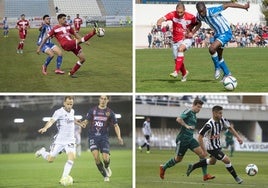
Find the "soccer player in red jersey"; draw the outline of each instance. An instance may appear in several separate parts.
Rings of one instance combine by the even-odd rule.
[[[30,26],[29,21],[27,20],[25,20],[25,15],[23,14],[22,13],[21,18],[17,23],[16,27],[19,31],[20,42],[19,43],[17,49],[17,53],[23,53],[24,42],[25,38],[26,40],[27,30]]]
[[[159,18],[157,22],[157,27],[160,32],[162,24],[162,23],[169,20],[172,21],[173,25],[173,54],[175,62],[175,65],[174,72],[170,74],[170,77],[177,78],[178,76],[178,72],[181,71],[182,73],[182,77],[181,81],[184,82],[187,80],[188,70],[186,70],[184,63],[184,53],[187,49],[191,47],[193,40],[193,36],[198,29],[200,28],[201,24],[197,22],[196,21],[196,17],[193,15],[185,11],[185,7],[183,3],[179,2],[176,7],[175,11],[170,12],[163,17]]]
[[[82,24],[83,24],[83,20],[79,17],[79,13],[78,15],[77,13],[76,18],[75,17],[73,22],[74,24],[75,32],[77,32],[78,33]]]
[[[96,34],[99,30],[95,24],[95,26],[94,30],[90,32],[83,37],[80,37],[74,30],[71,26],[66,23],[66,15],[64,14],[60,14],[57,16],[58,22],[59,24],[53,27],[51,31],[48,33],[47,37],[44,38],[40,45],[37,49],[37,53],[39,54],[42,47],[46,42],[49,38],[54,37],[57,39],[61,46],[65,51],[72,51],[79,59],[72,69],[69,73],[69,77],[76,78],[75,72],[78,70],[85,61],[85,56],[80,45],[80,44],[85,42],[87,41]],[[76,38],[74,39],[72,38],[72,34]]]

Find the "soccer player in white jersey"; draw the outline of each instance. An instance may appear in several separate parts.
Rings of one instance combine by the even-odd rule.
[[[222,16],[221,12],[226,9],[230,7],[233,8],[238,8],[248,10],[249,6],[249,3],[242,5],[235,3],[226,3],[216,7],[212,7],[208,8],[205,6],[204,2],[199,2],[196,4],[196,8],[198,12],[198,13],[196,17],[198,22],[204,21],[206,23],[214,30],[215,34],[214,38],[215,38],[214,42],[209,46],[209,52],[213,61],[215,69],[215,79],[219,79],[219,78],[221,74],[220,69],[222,69],[224,75],[223,76],[223,80],[225,76],[231,75],[231,73],[228,68],[223,58],[223,47],[231,40],[232,36],[232,32],[229,24],[226,19]]]
[[[152,133],[150,125],[150,117],[148,117],[147,116],[146,121],[144,121],[142,129],[145,139],[145,141],[143,145],[139,146],[139,150],[142,151],[142,148],[146,146],[147,148],[146,154],[147,152],[149,155],[150,151],[150,137]]]
[[[212,118],[207,121],[206,123],[199,132],[198,140],[201,147],[204,153],[208,153],[210,154],[210,158],[206,159],[204,159],[194,164],[189,164],[187,172],[187,176],[189,176],[192,171],[197,168],[216,164],[216,160],[221,160],[225,165],[225,166],[228,171],[233,177],[238,184],[241,184],[243,181],[237,174],[233,166],[232,166],[230,158],[225,154],[223,153],[220,140],[220,134],[224,127],[228,129],[237,139],[240,145],[241,143],[242,145],[243,141],[238,134],[235,129],[231,126],[229,121],[224,118],[223,117],[223,108],[220,106],[214,106],[212,109]],[[203,137],[204,138],[206,138],[204,143]]]
[[[36,157],[40,157],[41,156],[46,160],[49,162],[53,162],[57,155],[63,151],[64,149],[68,157],[67,163],[66,161],[63,172],[61,178],[67,177],[69,175],[73,165],[75,157],[75,145],[74,128],[75,124],[79,125],[82,127],[84,127],[79,121],[75,119],[74,115],[75,113],[73,109],[72,109],[74,101],[74,98],[71,96],[66,96],[63,104],[64,106],[59,109],[55,111],[51,119],[46,123],[44,127],[38,130],[38,132],[42,134],[46,132],[48,128],[50,128],[56,121],[56,125],[58,129],[58,133],[54,136],[54,141],[51,147],[49,152],[43,147],[40,149],[35,153]]]

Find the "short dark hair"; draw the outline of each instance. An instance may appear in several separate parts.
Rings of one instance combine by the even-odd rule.
[[[196,9],[200,10],[198,9],[204,9],[206,7],[204,2],[197,2],[196,5]]]
[[[213,112],[217,112],[223,110],[223,108],[224,107],[220,106],[217,105],[213,107],[212,110]]]
[[[43,16],[43,20],[48,17],[50,16],[47,14]]]
[[[64,101],[68,100],[66,99],[73,100],[74,100],[74,97],[72,96],[65,96]]]
[[[176,10],[179,6],[182,6],[185,10],[185,6],[183,2],[178,2],[176,6]]]
[[[66,14],[59,14],[57,17],[58,20],[62,18],[62,17],[66,17]]]
[[[203,105],[205,103],[203,101],[199,99],[195,99],[193,102],[193,104],[194,106],[198,104]]]

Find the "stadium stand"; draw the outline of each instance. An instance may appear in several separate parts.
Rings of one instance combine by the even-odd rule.
[[[46,14],[51,14],[49,4],[50,6],[50,4],[49,0],[23,0],[25,1],[17,0],[5,0],[4,2],[5,16],[12,18],[18,18],[21,14],[25,14],[28,18],[30,17],[34,17]]]
[[[71,16],[72,17],[76,16],[76,14],[80,14],[80,17],[89,16],[102,16],[101,13],[100,9],[96,0],[86,0],[88,1],[80,0],[75,0],[77,1],[69,0],[54,0],[54,4],[56,8],[56,5],[59,9],[59,13],[64,13]]]
[[[106,15],[109,16],[131,16],[132,14],[132,0],[112,0],[114,1],[108,0],[101,0],[103,4],[106,11]]]

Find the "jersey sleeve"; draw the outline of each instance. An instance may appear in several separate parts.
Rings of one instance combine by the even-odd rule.
[[[88,113],[86,115],[86,120],[90,121],[92,118],[92,116],[93,112],[92,114],[93,109],[89,109]]]
[[[167,14],[163,17],[166,21],[168,20],[172,20],[174,17],[174,12],[171,12]]]
[[[220,6],[211,8],[209,8],[209,14],[212,15],[216,15],[221,13],[224,9],[223,10],[223,5]]]
[[[206,123],[208,124],[205,124],[199,132],[200,135],[204,136],[206,133],[206,132],[210,130],[211,128],[210,124]]]
[[[55,122],[56,121],[60,118],[61,112],[60,114],[60,110],[56,110],[53,115],[52,118]]]
[[[55,28],[52,28],[48,34],[47,34],[49,37],[53,37],[55,33]]]
[[[115,118],[115,114],[112,110],[110,116],[112,125],[114,125],[118,123],[116,116]]]
[[[229,120],[228,120],[224,118],[222,118],[221,121],[222,121],[225,128],[229,129],[230,128],[230,124]]]

